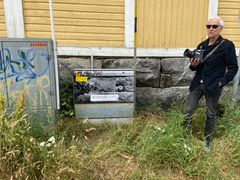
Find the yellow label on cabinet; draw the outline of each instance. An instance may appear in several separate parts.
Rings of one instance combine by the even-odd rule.
[[[86,76],[84,76],[76,75],[76,82],[87,82],[88,81],[88,77]]]

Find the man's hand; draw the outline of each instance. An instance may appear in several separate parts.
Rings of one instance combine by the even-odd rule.
[[[200,60],[195,58],[196,59],[192,58],[191,57],[190,62],[191,66],[195,67],[200,64]]]

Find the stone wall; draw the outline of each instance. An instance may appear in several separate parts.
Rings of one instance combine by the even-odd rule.
[[[185,100],[188,94],[188,87],[195,73],[189,69],[189,58],[138,58],[136,61],[136,107],[148,107],[152,105],[157,106],[163,107],[168,107],[175,103]],[[60,85],[66,83],[72,83],[72,70],[76,68],[82,69],[80,68],[89,69],[90,67],[90,58],[74,57],[69,58],[59,57],[59,69]],[[95,58],[94,61],[94,68],[101,69],[133,69],[135,64],[133,58]]]

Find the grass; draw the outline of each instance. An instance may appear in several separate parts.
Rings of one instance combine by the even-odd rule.
[[[2,96],[0,99],[0,136],[1,140],[0,149],[0,179],[237,179],[240,175],[240,108],[231,109],[227,108],[223,116],[218,119],[214,140],[213,149],[209,154],[202,150],[202,135],[204,120],[204,109],[200,107],[194,117],[192,133],[188,138],[184,138],[184,134],[181,125],[183,118],[183,106],[177,106],[173,107],[167,111],[158,111],[158,113],[154,113],[143,111],[137,113],[133,123],[130,125],[113,125],[109,124],[95,125],[78,121],[73,118],[64,118],[58,121],[50,130],[52,134],[39,124],[34,126],[29,123],[28,116],[24,114],[23,97],[20,100],[14,113],[7,115],[4,110],[4,102]]]

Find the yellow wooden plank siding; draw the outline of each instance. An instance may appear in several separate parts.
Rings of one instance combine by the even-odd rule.
[[[0,0],[0,37],[7,37],[6,26],[5,20],[4,9],[3,0]]]
[[[229,39],[233,41],[236,47],[240,47],[240,25],[238,21],[238,17],[240,12],[240,0],[219,0],[219,5],[218,14],[224,19],[225,23],[225,27],[222,33],[224,37]]]
[[[84,46],[107,47],[124,47],[124,0],[54,0],[53,4],[55,23],[56,38],[59,46]],[[51,38],[51,31],[48,0],[23,0],[25,31],[26,37],[39,38]]]
[[[143,48],[170,48],[191,47],[195,47],[198,43],[206,38],[205,27],[206,22],[208,18],[208,12],[209,0],[145,0],[137,0],[138,18],[138,27],[137,42],[137,46]]]

